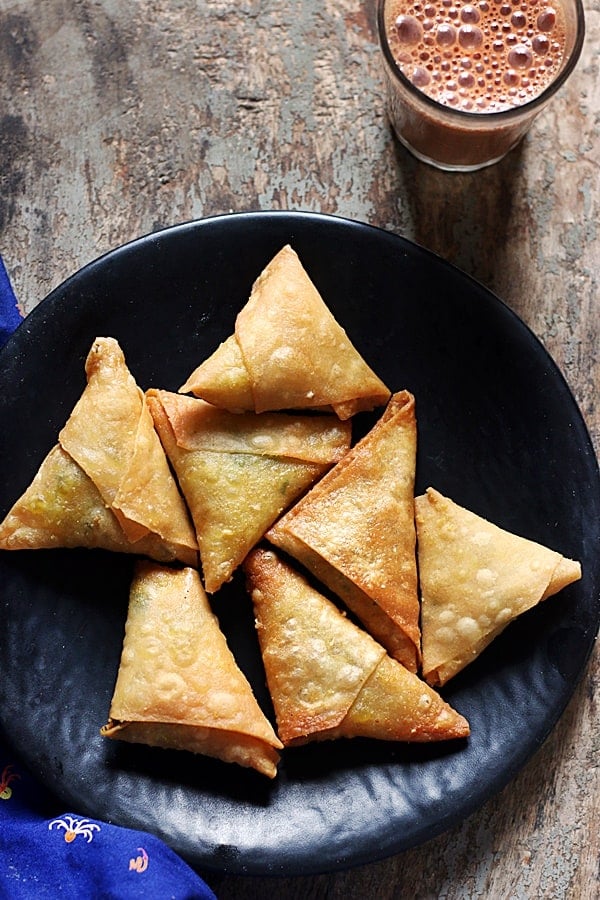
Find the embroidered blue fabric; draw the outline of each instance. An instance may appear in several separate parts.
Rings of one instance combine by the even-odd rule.
[[[34,900],[59,897],[67,900],[131,900],[142,898],[150,900],[216,900],[215,895],[203,879],[161,840],[150,834],[125,828],[57,809],[55,800],[11,753],[8,743],[0,735],[0,897],[9,900]],[[6,268],[0,256],[0,348],[4,345],[22,319]]]

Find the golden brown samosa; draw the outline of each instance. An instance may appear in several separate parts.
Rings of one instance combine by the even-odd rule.
[[[416,675],[388,656],[383,648],[271,550],[259,548],[252,551],[243,565],[254,607],[258,634],[269,688],[275,711],[279,736],[285,746],[341,737],[366,737],[386,740],[420,742],[466,737],[469,733],[468,722]]]
[[[206,590],[212,594],[230,578],[251,548],[261,539],[268,528],[290,504],[349,450],[352,425],[340,421],[334,416],[289,415],[285,413],[235,414],[215,407],[201,400],[162,390],[149,390],[148,403],[164,447],[173,467],[195,523]]]
[[[544,546],[504,530],[431,489],[415,500],[422,609],[423,676],[431,685],[442,685],[476,658],[512,620],[541,601],[581,577],[581,565]]]
[[[393,396],[380,420],[311,491],[288,511],[266,534],[268,540],[294,557],[341,598],[385,649],[414,673],[420,661],[420,640],[414,516],[414,489],[417,439],[414,397],[403,390]]]
[[[178,561],[197,563],[197,551],[188,551],[180,545],[170,545],[155,534],[148,533],[133,544],[127,537],[114,513],[108,508],[94,483],[81,468],[60,446],[56,445],[43,461],[31,484],[0,525],[0,549],[11,550],[70,548],[81,547],[144,555],[163,562]]]
[[[96,338],[86,360],[87,385],[58,438],[58,443],[44,460],[30,487],[15,504],[0,527],[0,548],[12,549],[83,546],[146,554],[160,561],[178,560],[194,566],[198,562],[197,541],[188,513],[171,472],[142,392],[128,369],[120,346],[114,338]]]
[[[333,316],[306,272],[294,250],[287,244],[269,263],[254,283],[249,300],[237,316],[234,334],[191,374],[180,390],[191,393],[217,406],[234,411],[252,410],[256,412],[287,409],[332,409],[343,420],[358,412],[386,404],[391,392],[363,359]]]
[[[190,568],[174,569],[140,560],[132,583],[122,655],[107,723],[100,731],[105,737],[166,748],[187,750],[253,768],[271,778],[275,777],[281,744],[255,698],[250,685],[236,663],[212,611],[196,570]]]

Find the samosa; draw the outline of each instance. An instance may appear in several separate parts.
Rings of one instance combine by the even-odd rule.
[[[423,496],[417,497],[415,502],[422,609],[421,624],[422,630],[423,676],[431,685],[443,685],[477,657],[511,621],[540,602],[581,577],[581,564],[531,540],[512,534],[457,504],[430,487]]]
[[[78,546],[144,554],[161,561],[177,560],[195,566],[198,558],[196,537],[185,505],[171,472],[142,392],[128,369],[123,352],[115,338],[96,338],[85,363],[87,385],[58,437],[58,442],[43,461],[30,486],[16,502],[0,526],[0,549],[28,549]]]
[[[420,639],[414,515],[414,491],[417,437],[414,397],[406,390],[394,394],[379,421],[310,492],[288,511],[265,535],[268,540],[294,557],[341,598],[385,649],[414,673],[420,661]]]
[[[189,392],[217,406],[233,411],[263,411],[293,409],[332,409],[343,420],[358,412],[384,405],[390,397],[390,391],[364,360],[328,308],[292,248],[287,244],[270,262],[255,281],[248,301],[236,318],[234,333],[190,375],[180,391]]]
[[[131,588],[122,654],[107,724],[100,730],[103,736],[125,741],[194,752],[252,768],[271,778],[275,777],[281,744],[256,700],[249,683],[237,665],[202,587],[198,572],[192,568],[175,569],[139,560]]]
[[[269,690],[273,701],[279,736],[285,747],[325,739],[360,737],[413,742],[436,741],[469,736],[469,723],[415,674],[387,655],[384,649],[272,550],[257,548],[250,553],[244,564],[248,588],[253,602],[259,639]]]
[[[348,451],[351,438],[351,422],[341,422],[333,415],[303,415],[282,413],[236,414],[215,407],[199,399],[155,389],[148,391],[148,403],[164,448],[176,474],[196,527],[205,587],[211,594],[229,580],[248,552],[283,511]]]

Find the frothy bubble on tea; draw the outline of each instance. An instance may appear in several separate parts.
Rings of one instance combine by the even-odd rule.
[[[497,112],[517,107],[539,96],[559,73],[565,51],[565,22],[560,5],[550,6],[543,0],[483,0],[465,4],[451,0],[394,0],[388,6],[387,29],[389,45],[397,64],[405,76],[418,88],[433,99],[447,106],[469,112]]]

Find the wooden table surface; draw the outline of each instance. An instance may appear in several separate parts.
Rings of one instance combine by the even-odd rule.
[[[30,310],[55,286],[88,261],[116,245],[164,226],[229,211],[285,209],[332,213],[382,226],[428,247],[490,287],[530,325],[562,369],[582,409],[597,450],[600,446],[600,189],[600,13],[597,0],[587,0],[587,40],[577,70],[521,146],[495,167],[470,175],[446,175],[413,160],[393,139],[384,113],[373,0],[130,0],[2,0],[0,7],[0,249],[25,312]],[[360,898],[595,898],[598,894],[600,743],[598,704],[599,656],[597,649],[568,709],[545,744],[514,781],[462,824],[418,849],[347,872],[303,878],[210,878],[219,897]]]

